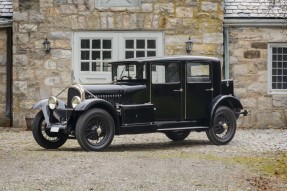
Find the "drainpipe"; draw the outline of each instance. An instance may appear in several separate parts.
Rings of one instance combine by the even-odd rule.
[[[7,70],[7,78],[6,85],[7,83],[6,90],[6,111],[5,116],[10,120],[10,124],[8,125],[12,126],[13,119],[12,112],[12,74],[13,74],[12,69],[13,58],[12,53],[12,42],[13,44],[12,35],[12,27],[10,27],[6,29],[7,37],[7,64],[6,62]]]
[[[229,27],[226,27],[225,25],[224,30],[224,75],[225,79],[230,79],[230,68],[229,51]]]

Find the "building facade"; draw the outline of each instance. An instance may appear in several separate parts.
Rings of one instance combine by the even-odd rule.
[[[84,83],[105,82],[111,82],[110,66],[106,63],[113,60],[137,57],[172,55],[186,55],[185,42],[190,38],[193,42],[192,55],[205,55],[217,57],[221,59],[223,55],[223,0],[137,0],[133,1],[119,0],[13,0],[13,102],[13,127],[25,127],[25,118],[34,117],[35,112],[30,109],[36,101],[59,93],[67,86],[74,82]],[[49,40],[51,49],[46,51],[42,46],[45,39]]]
[[[282,128],[286,127],[287,117],[287,40],[286,15],[286,6],[281,6],[285,4],[276,4],[280,1],[260,0],[261,1],[244,0],[225,0],[225,17],[224,21],[225,47],[225,63],[230,70],[230,77],[236,79],[235,84],[236,91],[240,97],[243,104],[247,109],[251,110],[251,115],[241,120],[239,125],[245,127],[270,128]]]

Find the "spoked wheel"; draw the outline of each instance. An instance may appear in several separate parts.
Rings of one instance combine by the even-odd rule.
[[[165,132],[165,135],[170,139],[174,141],[181,141],[185,139],[190,133],[190,130],[180,130],[176,131],[169,131]]]
[[[233,138],[235,134],[236,130],[236,117],[233,111],[229,109],[230,108],[224,106],[220,106],[216,111],[212,124],[212,128],[211,126],[206,132],[208,137],[211,142],[217,145],[223,145],[229,143]]]
[[[58,148],[64,144],[67,141],[68,135],[61,133],[51,133],[49,129],[47,129],[47,125],[44,118],[42,111],[40,111],[36,116],[33,122],[32,130],[35,141],[42,147],[48,149],[54,149]]]
[[[78,121],[76,127],[76,137],[78,142],[82,148],[88,151],[99,151],[104,149],[110,145],[113,139],[115,131],[115,127],[113,119],[109,113],[104,110],[100,109],[91,109],[82,115]]]

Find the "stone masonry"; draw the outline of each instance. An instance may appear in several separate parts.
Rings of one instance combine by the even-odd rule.
[[[190,37],[194,43],[193,52],[194,55],[207,55],[222,58],[223,52],[223,37],[222,33],[223,17],[223,2],[220,0],[142,0],[140,7],[135,8],[113,7],[97,8],[94,0],[13,0],[13,21],[14,37],[13,58],[14,62],[13,75],[13,91],[14,95],[13,106],[13,121],[14,127],[25,127],[25,118],[34,116],[35,112],[31,110],[31,106],[37,101],[55,94],[71,83],[71,78],[73,70],[72,65],[73,31],[164,31],[164,45],[165,55],[169,55],[186,54],[185,49],[185,42]],[[45,54],[42,44],[46,37],[51,43],[51,50],[50,54]]]
[[[232,74],[230,75],[235,81],[235,88],[241,99],[242,104],[248,109],[251,110],[251,115],[241,119],[238,125],[245,127],[270,128],[281,128],[286,127],[287,113],[287,94],[267,94],[268,77],[267,73],[268,51],[267,43],[280,42],[287,42],[287,31],[281,27],[230,27],[229,34],[230,40],[230,61]]]

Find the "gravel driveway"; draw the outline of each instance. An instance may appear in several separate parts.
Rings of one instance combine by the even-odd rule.
[[[204,133],[192,133],[184,142],[172,142],[162,134],[128,135],[116,136],[110,147],[104,152],[86,152],[81,149],[76,140],[69,140],[59,150],[45,150],[36,144],[30,131],[0,128],[0,190],[83,190],[213,190],[287,190],[287,165],[287,130],[238,130],[232,142],[224,146],[211,145]]]

